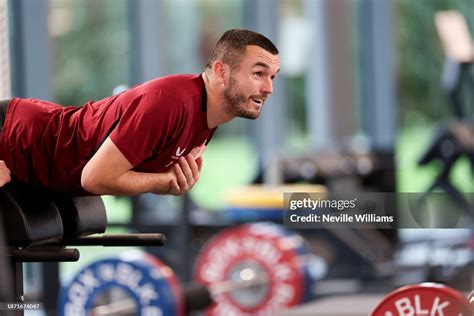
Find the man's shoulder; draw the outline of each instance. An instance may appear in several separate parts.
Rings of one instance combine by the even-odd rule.
[[[189,107],[194,108],[196,104],[200,104],[204,88],[204,84],[200,74],[181,74],[177,75],[172,75],[155,79],[144,84],[148,87],[143,87],[145,94],[157,97],[162,101],[165,101],[171,105],[181,107],[187,108]]]
[[[168,112],[178,116],[187,115],[187,112],[192,111],[196,104],[201,100],[204,84],[199,74],[186,74],[184,75],[172,75],[151,80],[132,88],[124,92],[116,98],[124,104],[139,107],[145,111],[155,111],[157,108],[162,114]]]
[[[173,75],[170,75],[154,79],[144,84],[149,88],[154,91],[166,93],[173,94],[177,96],[188,97],[202,92],[202,85],[203,87],[202,79],[200,74],[177,74]]]

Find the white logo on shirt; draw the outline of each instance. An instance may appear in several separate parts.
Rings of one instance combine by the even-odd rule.
[[[182,149],[181,151],[179,146],[176,151],[176,156],[179,157],[183,154],[186,149],[185,147],[183,150]]]
[[[171,157],[173,160],[177,160],[182,156],[186,149],[187,148],[183,148],[181,151],[181,147],[178,147],[174,156],[173,154]],[[165,168],[169,166],[174,163],[174,161],[170,161],[169,163],[165,165]]]

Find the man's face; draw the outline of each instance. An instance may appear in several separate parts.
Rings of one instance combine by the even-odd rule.
[[[224,92],[224,96],[227,102],[225,111],[231,115],[251,119],[255,119],[259,117],[261,109],[265,101],[273,91],[273,80],[280,68],[280,61],[278,55],[273,55],[259,46],[248,45],[238,68],[231,70],[228,84]]]

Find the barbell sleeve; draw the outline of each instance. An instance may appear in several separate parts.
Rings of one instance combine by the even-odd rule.
[[[211,293],[212,297],[222,294],[238,290],[252,287],[267,284],[269,283],[268,277],[264,276],[258,276],[249,280],[235,281],[230,280],[228,281],[220,282],[208,285]]]

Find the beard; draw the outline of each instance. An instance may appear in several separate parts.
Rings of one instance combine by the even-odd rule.
[[[225,112],[233,116],[238,117],[249,119],[254,119],[258,118],[260,114],[260,110],[255,110],[248,107],[248,103],[250,102],[250,98],[246,96],[242,93],[240,91],[239,85],[233,76],[231,74],[229,85],[224,92],[224,96],[226,101]]]

